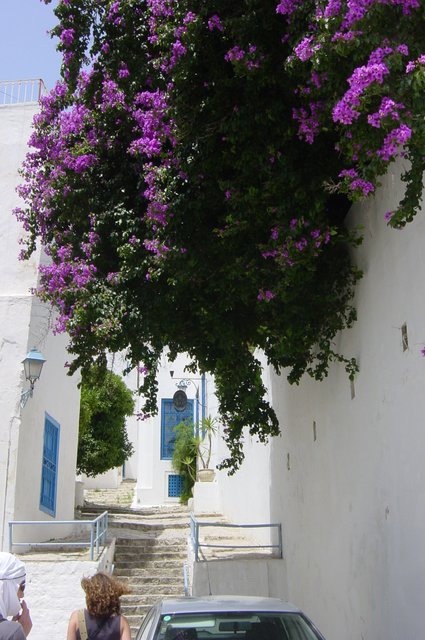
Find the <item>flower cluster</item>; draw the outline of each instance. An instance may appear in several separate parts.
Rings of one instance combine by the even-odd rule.
[[[237,45],[228,50],[224,57],[226,61],[234,63],[240,63],[248,70],[258,69],[262,61],[262,57],[258,53],[256,45],[250,44],[249,45],[246,50]]]
[[[333,130],[338,139],[335,148],[350,169],[344,169],[339,175],[339,189],[354,199],[367,196],[374,192],[381,176],[395,157],[409,155],[415,166],[407,170],[403,179],[407,184],[415,182],[424,153],[420,150],[422,135],[416,116],[420,109],[421,75],[425,57],[421,50],[420,40],[414,34],[416,28],[421,29],[420,3],[416,0],[329,0],[325,3],[315,2],[315,10],[303,17],[301,6],[295,2],[278,3],[276,11],[286,15],[293,44],[287,59],[287,69],[302,79],[297,94],[299,104],[293,108],[293,117],[299,124],[298,136],[311,145],[317,140],[320,133]],[[418,188],[406,189],[407,198],[403,199],[395,215],[388,219],[389,224],[399,226],[410,220],[419,207]],[[294,15],[304,22],[305,28],[291,33]],[[312,82],[313,75],[325,74],[330,82]]]
[[[323,229],[316,227],[312,227],[312,223],[301,216],[300,218],[292,218],[289,223],[289,228],[285,230],[275,227],[272,229],[270,247],[262,253],[264,258],[274,258],[281,266],[293,268],[308,263],[311,257],[316,258],[319,256],[319,252],[330,242],[332,230],[327,226]]]

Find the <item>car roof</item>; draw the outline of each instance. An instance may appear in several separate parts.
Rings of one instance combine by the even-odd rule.
[[[221,612],[219,613],[232,612],[244,612],[253,611],[291,613],[300,613],[300,609],[291,604],[280,599],[256,596],[216,595],[218,596],[188,597],[162,600],[160,607],[160,615],[176,613]]]

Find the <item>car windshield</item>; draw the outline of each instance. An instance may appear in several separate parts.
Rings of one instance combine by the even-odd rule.
[[[155,636],[156,640],[295,640],[321,640],[321,636],[317,634],[311,624],[300,613],[275,613],[253,612],[215,613],[205,612],[203,613],[163,615],[159,623],[159,627]]]

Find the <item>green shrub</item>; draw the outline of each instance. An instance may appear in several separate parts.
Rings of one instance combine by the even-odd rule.
[[[96,364],[85,373],[82,380],[77,463],[77,471],[88,476],[95,476],[122,465],[133,454],[133,447],[128,439],[126,429],[126,416],[132,415],[134,408],[134,400],[131,392],[119,376]]]

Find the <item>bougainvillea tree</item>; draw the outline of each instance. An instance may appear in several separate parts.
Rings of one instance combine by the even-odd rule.
[[[59,308],[58,329],[69,332],[74,360],[70,369],[87,366],[106,351],[127,350],[129,362],[142,370],[146,415],[155,410],[157,361],[163,348],[190,354],[194,367],[214,373],[230,456],[222,465],[234,471],[243,458],[241,440],[243,426],[262,441],[279,432],[277,419],[266,398],[255,348],[260,347],[271,364],[296,383],[305,372],[321,380],[332,360],[338,360],[351,376],[356,372],[355,360],[334,350],[334,336],[356,319],[351,302],[355,283],[360,276],[349,257],[360,237],[344,228],[344,218],[352,200],[372,195],[389,164],[399,155],[406,157],[406,194],[398,209],[386,214],[389,225],[402,226],[416,214],[421,194],[424,151],[425,16],[418,0],[61,0],[55,10],[59,23],[54,32],[63,55],[62,80],[42,102],[41,112],[36,118],[20,190],[24,205],[16,213],[28,232],[23,257],[30,255],[38,239],[45,245],[51,263],[41,267],[39,295]]]

